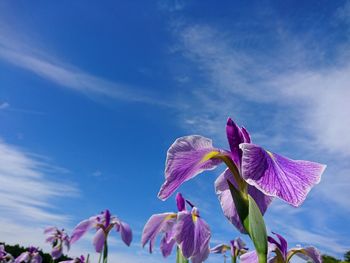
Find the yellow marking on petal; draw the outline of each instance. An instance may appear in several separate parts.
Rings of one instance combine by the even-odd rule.
[[[219,152],[217,151],[212,151],[208,153],[202,158],[200,163],[202,163],[211,159],[219,154]]]
[[[267,154],[272,158],[274,159],[274,157],[273,153],[270,152],[266,150]]]
[[[165,220],[169,220],[175,218],[176,218],[177,215],[175,214],[171,214],[167,216],[163,219]]]
[[[193,222],[196,222],[198,219],[198,217],[194,214],[192,214],[192,218]]]

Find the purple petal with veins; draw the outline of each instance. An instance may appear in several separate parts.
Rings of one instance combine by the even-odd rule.
[[[243,263],[258,263],[258,257],[256,251],[254,251],[256,250],[245,253],[244,254],[240,256],[240,262]]]
[[[185,204],[185,200],[182,195],[181,193],[177,193],[176,198],[176,202],[178,210],[178,211],[182,211],[186,209]]]
[[[226,128],[226,133],[230,148],[231,152],[231,155],[234,162],[239,168],[241,164],[242,152],[240,148],[239,149],[239,144],[246,142],[250,142],[250,137],[248,132],[244,129],[244,132],[242,132],[241,128],[239,128],[237,124],[230,118],[228,118]]]
[[[243,152],[242,163],[242,176],[247,182],[247,183],[256,187],[267,195],[276,196],[297,207],[300,206],[305,199],[308,193],[315,184],[319,183],[321,176],[326,166],[318,163],[300,160],[292,160],[287,158],[267,151],[260,147],[253,144],[243,143],[239,145]]]
[[[89,218],[91,219],[84,220],[79,223],[74,229],[71,236],[71,244],[75,243],[78,240],[89,230],[93,227],[96,221],[97,220],[93,219]]]
[[[145,246],[148,241],[149,243],[149,250],[151,254],[153,249],[153,248],[156,238],[159,233],[164,233],[170,231],[174,225],[176,221],[176,214],[174,213],[161,213],[163,214],[158,214],[152,215],[145,225],[143,231],[141,241],[143,247]]]
[[[127,246],[130,246],[132,239],[132,231],[130,227],[127,223],[120,221],[120,229],[121,237],[124,242]]]
[[[205,170],[212,170],[222,161],[217,159],[211,159],[212,155],[218,154],[221,150],[214,148],[210,139],[197,135],[193,135],[179,138],[172,144],[168,151],[167,155],[165,173],[165,182],[162,186],[159,192],[158,197],[163,200],[167,199],[167,198],[179,188],[182,183],[189,180]]]
[[[287,241],[280,235],[276,233],[272,232],[275,236],[276,235],[279,240],[279,242],[277,242],[273,237],[269,236],[268,237],[268,242],[271,243],[275,244],[280,251],[284,258],[285,260],[287,256],[287,251],[288,245]]]
[[[51,252],[51,255],[53,259],[58,259],[62,254],[62,246],[56,246],[55,248],[54,246]]]
[[[242,233],[246,233],[241,223],[233,200],[229,188],[227,181],[229,180],[237,189],[237,184],[234,179],[232,174],[228,168],[215,180],[215,190],[218,197],[224,214],[231,223],[236,226],[237,229]],[[264,214],[268,206],[272,201],[273,198],[264,194],[253,186],[248,185],[248,192],[253,198],[256,202],[262,214]]]
[[[176,234],[175,238],[180,247],[183,254],[185,258],[191,258],[192,262],[202,262],[208,257],[209,253],[209,241],[211,236],[209,226],[199,217],[198,210],[194,207],[191,213],[187,211],[183,211],[178,213],[178,221],[176,225]]]
[[[98,253],[102,252],[106,238],[106,236],[104,230],[101,228],[96,231],[96,232],[93,239],[93,244],[95,248],[95,251]]]
[[[165,234],[161,241],[160,245],[160,249],[162,253],[163,257],[166,257],[170,255],[172,251],[173,247],[174,246],[176,242],[175,237],[175,232],[173,228],[171,231],[167,232],[165,232]]]
[[[29,252],[25,252],[21,253],[15,260],[15,263],[28,262],[28,261],[30,258]]]
[[[301,248],[294,248],[289,251],[299,251],[296,255],[300,257],[305,260],[309,261],[310,259],[315,263],[322,263],[322,258],[320,252],[314,247],[313,247],[309,246],[311,247]]]

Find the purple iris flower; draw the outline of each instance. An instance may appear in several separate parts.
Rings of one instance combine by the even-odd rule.
[[[149,251],[152,253],[155,241],[158,234],[162,234],[163,236],[160,245],[160,249],[164,257],[169,256],[175,244],[180,248],[182,253],[185,258],[189,259],[194,263],[200,263],[207,259],[209,252],[209,242],[211,235],[209,227],[201,217],[200,217],[198,209],[192,205],[192,203],[186,200],[191,207],[191,211],[186,210],[185,200],[180,193],[176,197],[177,206],[179,211],[177,213],[173,212],[152,215],[146,224],[143,230],[141,243],[143,247],[149,242]]]
[[[275,262],[288,263],[293,256],[296,255],[305,260],[310,261],[316,263],[322,263],[321,255],[318,250],[314,247],[306,247],[304,248],[298,247],[288,250],[288,243],[281,235],[274,233],[278,239],[268,236],[268,262],[272,263]],[[240,257],[241,263],[258,263],[258,258],[255,250],[244,254]],[[274,252],[273,256],[271,254]]]
[[[0,263],[8,263],[13,262],[13,256],[5,251],[5,249],[4,245],[0,244]]]
[[[16,258],[14,262],[16,263],[20,263],[24,262],[26,263],[28,262],[33,263],[42,263],[42,258],[40,254],[39,253],[38,248],[33,247],[29,247],[27,251],[22,253]]]
[[[230,241],[230,245],[224,244],[220,244],[210,249],[210,251],[211,253],[222,254],[224,255],[224,260],[226,263],[226,252],[229,251],[230,251],[231,255],[231,258],[233,262],[236,262],[237,257],[247,252],[248,249],[242,239],[238,237],[234,240],[232,240]]]
[[[165,200],[179,188],[183,183],[191,179],[200,173],[206,170],[211,170],[224,161],[228,168],[217,179],[215,183],[215,188],[223,210],[225,215],[241,232],[245,232],[237,213],[229,188],[227,181],[228,180],[237,188],[246,192],[254,199],[260,209],[261,213],[264,214],[273,197],[278,197],[294,206],[298,206],[302,204],[311,188],[320,181],[320,178],[326,166],[315,162],[296,160],[292,160],[277,154],[268,151],[252,143],[249,133],[244,127],[240,127],[229,118],[226,127],[226,132],[229,145],[230,151],[225,150],[214,147],[210,139],[197,135],[186,136],[178,138],[170,147],[167,153],[165,172],[165,181],[160,190],[158,196],[160,199]]]
[[[71,260],[61,261],[59,262],[62,263],[88,263],[88,259],[84,259],[86,258],[82,255],[79,257],[77,257]]]
[[[57,259],[62,256],[63,250],[63,246],[65,246],[69,251],[70,247],[70,243],[69,236],[65,233],[64,229],[60,230],[56,227],[49,227],[44,230],[44,233],[48,235],[46,241],[46,242],[51,243],[52,247],[51,255],[53,259]]]
[[[80,222],[74,229],[72,233],[70,242],[73,244],[83,236],[89,229],[95,228],[96,232],[93,240],[93,244],[95,248],[96,252],[100,253],[104,247],[105,242],[107,239],[109,232],[114,228],[118,232],[120,232],[123,241],[128,247],[132,240],[132,231],[129,225],[116,217],[111,215],[109,210],[106,210],[97,215],[89,218]]]

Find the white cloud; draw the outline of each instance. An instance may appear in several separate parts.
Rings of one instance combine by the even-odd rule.
[[[292,71],[288,66],[279,53],[273,58],[239,49],[237,50],[233,44],[235,37],[207,26],[195,25],[176,30],[182,45],[180,51],[195,64],[207,79],[210,85],[198,87],[193,93],[195,100],[191,97],[191,109],[186,109],[187,118],[187,124],[191,124],[197,128],[203,125],[203,130],[218,129],[215,127],[221,127],[228,114],[236,114],[249,117],[250,109],[256,109],[256,105],[272,108],[271,112],[266,114],[277,120],[272,122],[272,129],[283,125],[283,119],[290,119],[298,129],[304,130],[303,137],[307,134],[312,140],[313,145],[324,151],[350,156],[350,105],[347,101],[350,96],[350,64],[345,60],[324,68],[317,68],[303,65],[307,63],[296,61],[305,57],[299,54],[309,51],[297,49],[297,54],[292,46],[288,50],[289,44],[282,53],[291,58],[288,62],[297,65]],[[289,110],[279,114],[281,107]],[[255,112],[255,119],[261,113]],[[279,68],[275,67],[280,61]],[[288,70],[281,70],[285,66]],[[221,120],[219,126],[217,120]]]
[[[41,245],[40,238],[44,241],[42,231],[48,225],[55,224],[63,224],[68,222],[70,217],[58,210],[54,203],[56,201],[63,198],[69,198],[77,195],[78,191],[75,187],[65,183],[55,181],[50,177],[50,173],[61,173],[65,170],[53,166],[49,164],[42,158],[36,155],[31,154],[19,148],[0,140],[0,202],[1,222],[0,235],[4,242],[19,243],[26,245]]]
[[[349,186],[350,128],[350,105],[348,101],[350,94],[350,64],[346,56],[339,51],[343,55],[332,59],[333,63],[323,64],[317,62],[323,51],[302,49],[303,41],[289,38],[286,32],[280,40],[281,48],[272,55],[238,48],[234,43],[240,36],[205,25],[186,26],[182,24],[174,29],[179,41],[176,51],[189,60],[201,74],[203,82],[196,86],[183,112],[186,126],[205,135],[211,135],[216,138],[222,138],[225,145],[224,127],[226,118],[230,115],[243,125],[250,124],[247,129],[256,131],[252,136],[255,141],[264,142],[275,150],[280,148],[285,152],[292,148],[304,154],[296,158],[309,158],[326,162],[328,167],[323,177],[322,183],[311,192],[305,206],[296,210],[288,206],[280,205],[272,210],[273,220],[269,219],[274,230],[282,229],[286,222],[293,222],[285,232],[291,241],[315,245],[324,251],[338,254],[346,252],[347,240],[342,236],[334,222],[338,220],[347,220],[344,212],[349,209],[350,199]],[[310,221],[322,229],[329,227],[329,231],[323,232],[308,228],[308,221],[304,219],[310,217]],[[345,232],[350,232],[346,227]],[[325,211],[328,207],[329,213]]]

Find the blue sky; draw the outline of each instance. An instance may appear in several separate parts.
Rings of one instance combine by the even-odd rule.
[[[328,164],[321,183],[312,190],[303,206],[297,210],[276,199],[266,214],[268,228],[287,237],[291,244],[315,245],[325,253],[340,256],[349,248],[350,176],[350,105],[348,101],[350,94],[350,1],[224,1],[219,5],[214,1],[165,1],[106,1],[99,3],[61,1],[48,5],[46,1],[0,1],[0,240],[12,243],[32,244],[44,247],[42,228],[52,224],[70,229],[81,220],[108,208],[133,227],[135,238],[131,248],[124,248],[115,234],[111,250],[115,259],[125,262],[160,262],[161,256],[157,251],[152,256],[140,248],[140,234],[144,224],[152,214],[175,210],[173,199],[163,202],[156,197],[164,178],[163,171],[167,149],[177,137],[197,133],[214,139],[215,146],[228,148],[225,137],[225,122],[229,115],[249,130],[255,142],[271,150],[295,159],[307,159]],[[181,187],[180,191],[197,205],[212,229],[212,245],[235,238],[239,233],[225,220],[212,186],[222,167],[216,171],[203,174]],[[70,254],[93,250],[88,236]],[[213,255],[207,262],[222,262],[222,258]]]

